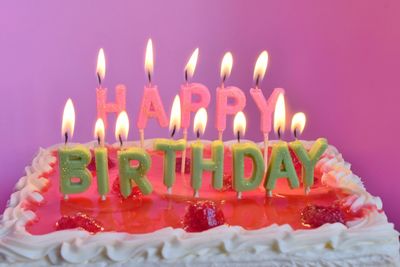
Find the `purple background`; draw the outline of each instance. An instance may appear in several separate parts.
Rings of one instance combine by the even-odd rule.
[[[228,83],[242,88],[247,93],[253,83],[252,78],[253,66],[258,55],[264,48],[270,52],[269,70],[261,86],[268,95],[274,87],[286,88],[288,113],[305,111],[309,119],[303,137],[308,140],[324,136],[343,153],[346,160],[352,163],[354,172],[362,177],[369,191],[382,197],[388,217],[399,226],[400,216],[398,212],[399,190],[399,134],[399,114],[400,28],[400,1],[230,1],[182,1],[95,1],[71,1],[63,5],[56,1],[10,1],[0,3],[0,102],[1,144],[0,167],[1,187],[0,206],[4,207],[14,185],[40,146],[45,147],[61,141],[60,128],[62,110],[67,97],[73,98],[78,116],[74,141],[83,142],[91,140],[96,111],[95,106],[95,91],[96,85],[95,68],[98,48],[104,47],[107,60],[107,72],[105,85],[111,89],[119,82],[128,86],[128,113],[132,121],[130,139],[138,139],[138,132],[133,123],[137,116],[139,99],[146,79],[143,69],[144,53],[147,39],[152,36],[155,49],[155,70],[154,81],[158,85],[168,114],[174,96],[183,80],[183,68],[194,47],[200,47],[200,57],[193,81],[200,81],[208,86],[213,96],[209,113],[210,117],[206,137],[212,139],[218,135],[214,127],[215,88],[219,83],[219,65],[225,51],[230,50],[234,56],[234,67]],[[262,141],[258,126],[259,113],[249,97],[246,111],[249,128],[246,137],[256,141]],[[167,136],[167,129],[159,129],[155,123],[150,123],[146,137]],[[234,138],[229,121],[225,139]],[[108,129],[108,142],[114,142],[113,129]]]

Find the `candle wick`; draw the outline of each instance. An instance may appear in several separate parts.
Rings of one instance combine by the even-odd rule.
[[[100,88],[102,87],[102,80],[99,73],[97,72],[98,83]]]
[[[278,139],[281,140],[281,128],[279,125],[278,129],[277,134],[278,132]]]
[[[256,89],[258,89],[260,76],[258,75],[257,74],[256,83]]]
[[[100,146],[101,145],[101,141],[100,136],[97,137],[98,145]]]
[[[123,143],[121,135],[119,135],[119,140],[121,148],[123,145]]]
[[[196,134],[198,141],[200,137],[200,132],[201,131],[197,130]]]
[[[173,138],[175,134],[176,130],[176,126],[175,124],[171,133],[171,138]]]
[[[151,87],[151,82],[152,82],[151,78],[151,74],[149,70],[148,73],[148,78],[149,84]]]
[[[237,132],[237,138],[239,144],[240,142],[240,131]]]
[[[295,128],[294,131],[294,136],[296,140],[298,139],[297,134],[297,128]]]
[[[65,132],[64,136],[65,138],[65,143],[64,144],[66,145],[68,141],[68,132]]]
[[[188,83],[188,74],[186,69],[184,73],[186,83]]]
[[[224,74],[222,80],[221,87],[224,88],[224,84],[226,79],[226,74]]]

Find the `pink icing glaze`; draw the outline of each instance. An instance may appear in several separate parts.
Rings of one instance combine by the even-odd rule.
[[[182,221],[189,203],[195,200],[192,196],[193,192],[190,186],[190,174],[177,174],[176,182],[173,187],[173,194],[168,196],[162,179],[163,167],[163,156],[161,152],[149,150],[152,160],[152,166],[147,176],[153,186],[153,193],[140,199],[121,199],[117,194],[110,192],[105,201],[101,201],[97,189],[95,170],[91,170],[93,175],[92,184],[86,192],[69,196],[69,200],[64,200],[59,191],[59,175],[58,164],[55,162],[53,171],[42,176],[49,180],[48,186],[41,192],[44,198],[43,202],[39,204],[33,204],[26,200],[25,208],[34,211],[38,218],[27,225],[27,231],[33,234],[45,234],[55,231],[55,223],[64,215],[73,215],[79,212],[86,214],[100,222],[104,227],[106,231],[112,231],[132,233],[148,233],[165,227],[182,228]],[[301,223],[301,210],[309,204],[322,205],[330,205],[334,202],[349,197],[346,193],[340,190],[324,186],[317,180],[309,195],[304,195],[304,189],[290,190],[285,180],[279,183],[273,197],[269,198],[265,196],[265,190],[261,187],[257,190],[244,193],[242,200],[237,200],[235,191],[230,190],[218,191],[211,187],[211,175],[207,171],[203,177],[203,184],[200,190],[200,199],[212,200],[222,209],[227,225],[239,225],[249,230],[262,228],[275,223],[280,224],[289,224],[295,229],[306,229],[310,227]],[[118,178],[118,168],[116,162],[116,148],[109,148],[109,159],[114,163],[109,165],[110,173],[110,185]],[[231,173],[232,167],[232,159],[230,150],[226,147],[224,164],[226,173]],[[245,174],[249,175],[252,168],[250,159],[245,164]],[[210,157],[210,148],[206,146],[204,157]],[[364,216],[361,214],[347,214],[349,220],[357,216]],[[319,175],[320,170],[316,170],[316,175]],[[190,149],[186,153],[190,156]],[[362,212],[367,212],[364,208]]]
[[[163,105],[158,91],[157,86],[145,86],[143,96],[141,102],[139,114],[137,122],[137,127],[140,129],[144,129],[147,124],[148,118],[153,118],[157,119],[161,127],[168,127],[168,119]]]
[[[216,103],[216,127],[219,132],[225,131],[226,125],[226,115],[235,115],[237,112],[242,111],[246,104],[246,97],[242,90],[236,87],[230,86],[222,88],[220,87],[217,88]],[[229,103],[229,99],[233,99],[233,103]]]
[[[198,83],[191,83],[182,85],[180,90],[181,106],[181,115],[182,113],[181,122],[181,128],[185,129],[189,128],[191,120],[191,112],[195,112],[202,107],[207,108],[210,102],[210,93],[208,89],[205,85]],[[193,96],[197,96],[197,101],[193,101]]]
[[[276,103],[278,97],[280,93],[284,94],[285,92],[283,88],[275,88],[270,96],[267,101],[261,89],[257,88],[251,88],[250,93],[257,106],[259,110],[261,115],[260,118],[260,128],[262,133],[266,134],[270,132],[272,128],[272,115],[274,111]]]
[[[102,119],[105,125],[106,128],[107,126],[107,113],[115,113],[117,114],[126,109],[126,86],[121,84],[116,86],[115,91],[115,102],[107,102],[107,88],[97,88],[96,92],[97,104],[97,117]]]

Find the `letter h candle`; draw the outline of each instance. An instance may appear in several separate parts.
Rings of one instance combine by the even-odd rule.
[[[126,87],[121,84],[117,85],[115,89],[115,103],[107,102],[107,88],[102,88],[102,82],[105,77],[105,71],[106,71],[104,50],[101,48],[98,53],[97,70],[97,74],[99,86],[96,90],[97,108],[97,117],[102,119],[106,128],[108,124],[107,121],[107,113],[114,113],[118,114],[126,108]]]

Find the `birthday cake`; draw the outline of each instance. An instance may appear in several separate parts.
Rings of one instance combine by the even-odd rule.
[[[118,144],[109,148],[108,163],[110,180],[113,184],[105,201],[100,199],[94,178],[91,186],[85,193],[72,195],[66,200],[60,191],[58,155],[57,151],[62,145],[40,150],[30,166],[26,167],[26,175],[19,180],[3,215],[0,230],[0,257],[2,266],[44,266],[51,265],[74,266],[78,265],[93,266],[399,266],[399,245],[398,234],[383,212],[381,200],[370,195],[365,189],[359,177],[352,173],[350,166],[333,146],[328,147],[315,165],[315,180],[309,194],[305,195],[302,187],[291,189],[286,182],[276,184],[272,197],[266,197],[264,188],[260,187],[255,190],[246,192],[239,201],[232,185],[232,142],[224,143],[224,186],[217,190],[212,187],[212,176],[208,173],[204,174],[202,188],[198,197],[194,198],[189,172],[181,175],[178,171],[172,193],[168,194],[162,181],[164,155],[154,149],[154,141],[148,139],[144,145],[152,160],[152,166],[146,177],[152,183],[153,193],[145,196],[135,186],[127,199],[121,195],[118,179]],[[211,142],[204,141],[204,156],[210,156]],[[247,176],[251,171],[251,162],[245,162],[245,172]],[[95,178],[95,165],[92,161],[88,168]],[[305,148],[310,149],[315,142],[303,142]],[[95,142],[84,145],[92,151],[96,146]],[[295,166],[297,173],[300,169],[296,162]],[[192,153],[188,151],[188,159]]]
[[[259,144],[243,139],[247,121],[242,111],[246,103],[245,94],[238,88],[224,85],[232,64],[232,55],[227,53],[221,68],[222,85],[216,90],[216,127],[220,137],[214,141],[200,140],[207,123],[207,107],[210,101],[210,93],[203,84],[188,83],[187,77],[193,75],[194,67],[185,71],[186,82],[175,99],[171,110],[170,123],[171,138],[145,139],[144,134],[148,118],[156,119],[162,128],[169,125],[157,87],[151,84],[151,65],[147,66],[149,83],[144,89],[137,125],[140,135],[140,142],[127,142],[129,121],[125,108],[126,87],[116,86],[116,103],[106,103],[107,90],[100,85],[106,68],[98,69],[99,87],[96,92],[98,117],[95,128],[96,143],[76,144],[70,142],[74,128],[75,112],[71,99],[65,106],[62,126],[63,144],[40,150],[26,170],[26,175],[19,180],[1,218],[0,233],[0,266],[192,266],[196,267],[213,266],[400,266],[399,235],[385,215],[380,198],[369,194],[358,176],[353,173],[336,148],[328,144],[326,138],[319,138],[314,141],[299,141],[298,136],[305,124],[305,115],[299,112],[293,117],[292,128],[295,138],[291,143],[280,139],[285,126],[284,89],[275,88],[267,100],[258,84],[265,72],[268,55],[264,50],[257,62],[255,74],[256,87],[249,91],[260,113],[260,127],[265,141]],[[105,139],[106,113],[118,113],[115,131],[117,144],[107,146]],[[227,115],[234,115],[234,132],[238,140],[222,142]],[[196,112],[193,125],[197,140],[188,141],[187,130],[190,125],[192,112]],[[274,113],[274,129],[280,140],[269,141],[272,113]],[[183,138],[178,140],[173,137],[183,127]],[[105,62],[102,49],[99,62]]]

